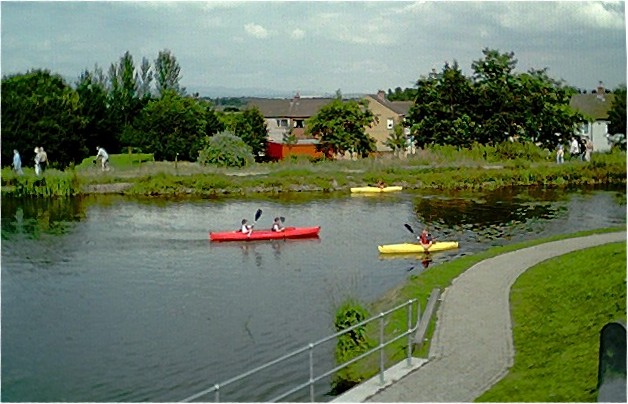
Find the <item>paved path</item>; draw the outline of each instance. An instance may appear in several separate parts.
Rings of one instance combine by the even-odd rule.
[[[502,378],[513,364],[514,353],[509,302],[510,288],[520,274],[529,268],[547,259],[581,249],[612,242],[626,241],[626,232],[595,235],[552,242],[504,254],[478,263],[456,278],[443,294],[428,362],[402,379],[372,396],[366,401],[381,402],[471,402]]]

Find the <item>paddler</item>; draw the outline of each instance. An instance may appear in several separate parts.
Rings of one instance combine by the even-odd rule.
[[[275,217],[272,227],[272,231],[277,232],[281,232],[285,230],[285,228],[281,223],[280,217]]]
[[[427,251],[431,247],[433,243],[433,239],[431,235],[425,227],[417,238],[420,244],[421,244],[425,251]]]
[[[254,225],[249,225],[247,219],[242,219],[241,226],[241,232],[245,234],[249,234],[249,237],[252,232]]]

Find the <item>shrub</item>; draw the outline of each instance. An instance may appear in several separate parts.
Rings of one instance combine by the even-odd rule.
[[[369,349],[369,344],[366,333],[365,326],[361,326],[338,337],[335,355],[337,364],[342,364],[358,356]],[[359,303],[355,300],[349,299],[340,306],[336,313],[334,325],[337,332],[344,330],[367,319],[369,315],[368,311]],[[357,376],[355,369],[350,366],[343,369],[337,373],[332,381],[332,390],[337,393],[345,390],[361,382],[361,378]]]
[[[222,167],[243,167],[251,164],[255,161],[252,148],[245,143],[242,139],[228,132],[223,132],[211,137],[205,137],[201,150],[199,152],[198,162],[203,165],[212,164]]]

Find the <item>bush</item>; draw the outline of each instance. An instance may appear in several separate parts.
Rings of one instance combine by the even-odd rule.
[[[511,160],[522,159],[530,161],[540,161],[546,159],[548,153],[543,149],[530,142],[514,142],[506,141],[497,145],[495,152],[499,159]]]
[[[338,337],[338,340],[335,353],[336,362],[340,365],[358,356],[369,349],[369,344],[366,333],[365,327],[361,326]],[[350,299],[343,303],[339,308],[336,313],[334,325],[337,332],[344,330],[367,319],[369,315],[368,311],[358,302]],[[332,381],[332,390],[336,393],[346,390],[362,381],[353,368],[350,366],[339,371],[334,377]]]
[[[212,164],[222,167],[243,167],[254,163],[255,159],[253,153],[252,148],[245,143],[242,139],[228,132],[223,132],[211,137],[205,137],[202,148],[199,152],[198,162],[203,165]]]

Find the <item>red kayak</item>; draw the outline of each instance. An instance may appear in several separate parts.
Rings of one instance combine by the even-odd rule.
[[[305,238],[318,237],[320,226],[314,227],[286,227],[282,232],[276,232],[269,229],[267,230],[253,230],[249,237],[249,235],[238,230],[234,231],[218,232],[210,232],[209,235],[211,241],[244,241],[261,240],[282,239]]]

